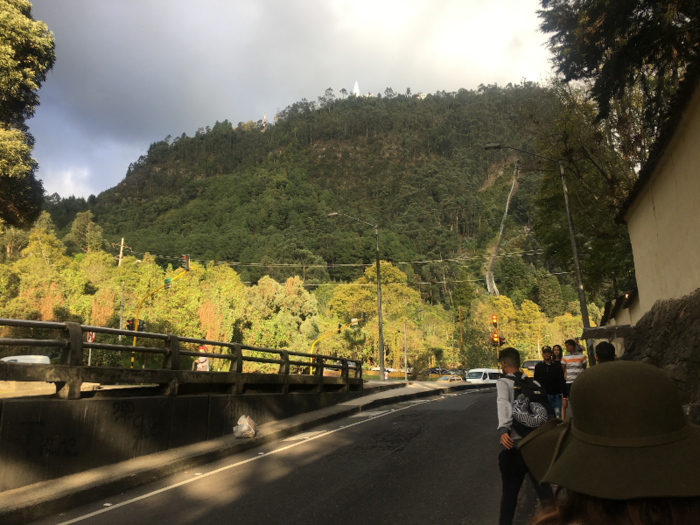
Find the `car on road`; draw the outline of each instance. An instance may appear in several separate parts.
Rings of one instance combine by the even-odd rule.
[[[464,382],[464,381],[460,376],[456,375],[445,375],[445,376],[438,377],[437,382],[449,382],[453,383],[460,382]]]
[[[481,384],[495,384],[497,380],[501,377],[501,372],[497,369],[490,369],[479,368],[475,369],[472,369],[467,372],[466,377],[467,382]]]
[[[534,372],[535,366],[541,361],[539,360],[525,360],[522,365],[522,369],[523,373],[530,377],[534,377]]]
[[[28,364],[50,364],[50,359],[48,356],[38,355],[22,355],[20,356],[10,356],[0,359],[0,361],[5,362],[10,362]]]

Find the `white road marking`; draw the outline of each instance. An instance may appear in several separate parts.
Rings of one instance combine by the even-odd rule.
[[[412,404],[395,410],[375,411],[369,411],[357,414],[358,415],[362,414],[366,416],[374,414],[364,420],[349,424],[334,430],[322,431],[316,435],[280,448],[238,462],[162,488],[122,502],[64,522],[59,523],[58,525],[70,525],[84,520],[157,495],[179,487],[254,461],[259,460],[265,457],[282,452],[313,440],[333,434],[342,430],[367,423],[375,419],[399,412],[413,407],[417,404]],[[424,401],[427,403],[438,401],[445,398],[439,398],[437,399]]]
[[[366,411],[360,412],[349,417],[377,417],[381,415],[386,414],[390,412],[390,410],[380,410],[376,411]]]
[[[326,431],[312,431],[308,432],[304,432],[288,438],[281,440],[284,441],[295,441],[306,440],[312,437],[325,432]]]

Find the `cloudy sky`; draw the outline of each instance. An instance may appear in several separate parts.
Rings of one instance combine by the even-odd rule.
[[[233,123],[273,117],[276,112],[303,98],[314,100],[329,87],[351,91],[356,80],[362,93],[383,91],[387,86],[403,93],[409,86],[413,93],[476,88],[480,84],[546,80],[551,71],[544,35],[538,31],[537,0],[232,0],[32,0],[34,18],[46,22],[55,37],[57,61],[40,92],[41,104],[29,125],[36,139],[35,157],[40,163],[39,175],[48,192],[86,197],[112,187],[123,178],[130,163],[146,152],[149,145],[170,135],[192,134],[199,128],[227,119]]]

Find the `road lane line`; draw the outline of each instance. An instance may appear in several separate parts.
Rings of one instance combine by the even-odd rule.
[[[322,433],[326,431],[311,431],[309,432],[304,432],[293,436],[288,438],[280,440],[286,442],[289,441],[294,441],[307,440],[312,437]]]
[[[371,416],[367,419],[346,425],[336,429],[323,432],[305,439],[260,455],[255,456],[215,470],[174,484],[110,506],[76,518],[57,524],[58,525],[68,525],[115,510],[119,508],[154,496],[185,485],[225,471],[266,457],[270,455],[276,454],[309,442],[355,426],[361,425],[382,417],[400,412],[418,406],[412,403],[411,405],[401,408],[384,412],[377,415]],[[430,403],[440,401],[446,398],[440,398],[432,400],[426,400],[425,403]]]

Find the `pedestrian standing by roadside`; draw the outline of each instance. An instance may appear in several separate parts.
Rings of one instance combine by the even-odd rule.
[[[553,356],[553,360],[557,362],[561,363],[562,358],[563,354],[561,345],[556,344],[552,346]]]
[[[559,362],[554,362],[552,349],[548,346],[542,347],[542,354],[543,360],[535,366],[534,373],[534,378],[547,392],[549,402],[554,410],[556,417],[562,418],[567,405],[566,390],[566,383],[563,370]]]
[[[562,365],[565,366],[567,391],[565,393],[565,397],[569,399],[572,385],[574,381],[582,371],[586,369],[587,365],[587,357],[582,353],[581,348],[573,339],[568,339],[565,343],[567,354],[562,357]]]
[[[576,418],[565,421],[552,420],[536,429],[521,441],[519,448],[528,467],[538,480],[560,486],[554,505],[544,509],[530,521],[529,525],[593,524],[600,525],[698,525],[700,519],[700,426],[688,423],[674,382],[664,371],[644,363],[618,360],[583,372],[572,387],[571,400],[576,407]]]
[[[615,361],[616,357],[615,347],[610,343],[605,341],[598,344],[595,349],[595,357],[598,364]]]
[[[192,370],[201,371],[209,371],[209,360],[207,356],[200,356],[194,360],[192,366]],[[198,348],[199,353],[204,353],[207,351],[206,347],[203,345]]]
[[[502,492],[500,510],[499,525],[511,525],[515,514],[519,491],[527,474],[533,483],[543,507],[553,502],[553,494],[549,485],[540,485],[529,471],[517,447],[521,437],[513,428],[513,416],[514,384],[518,373],[521,377],[528,378],[520,370],[520,354],[515,348],[509,347],[501,350],[499,356],[500,366],[505,376],[496,381],[497,393],[498,427],[501,443],[504,448],[499,455],[499,465],[502,482]]]

